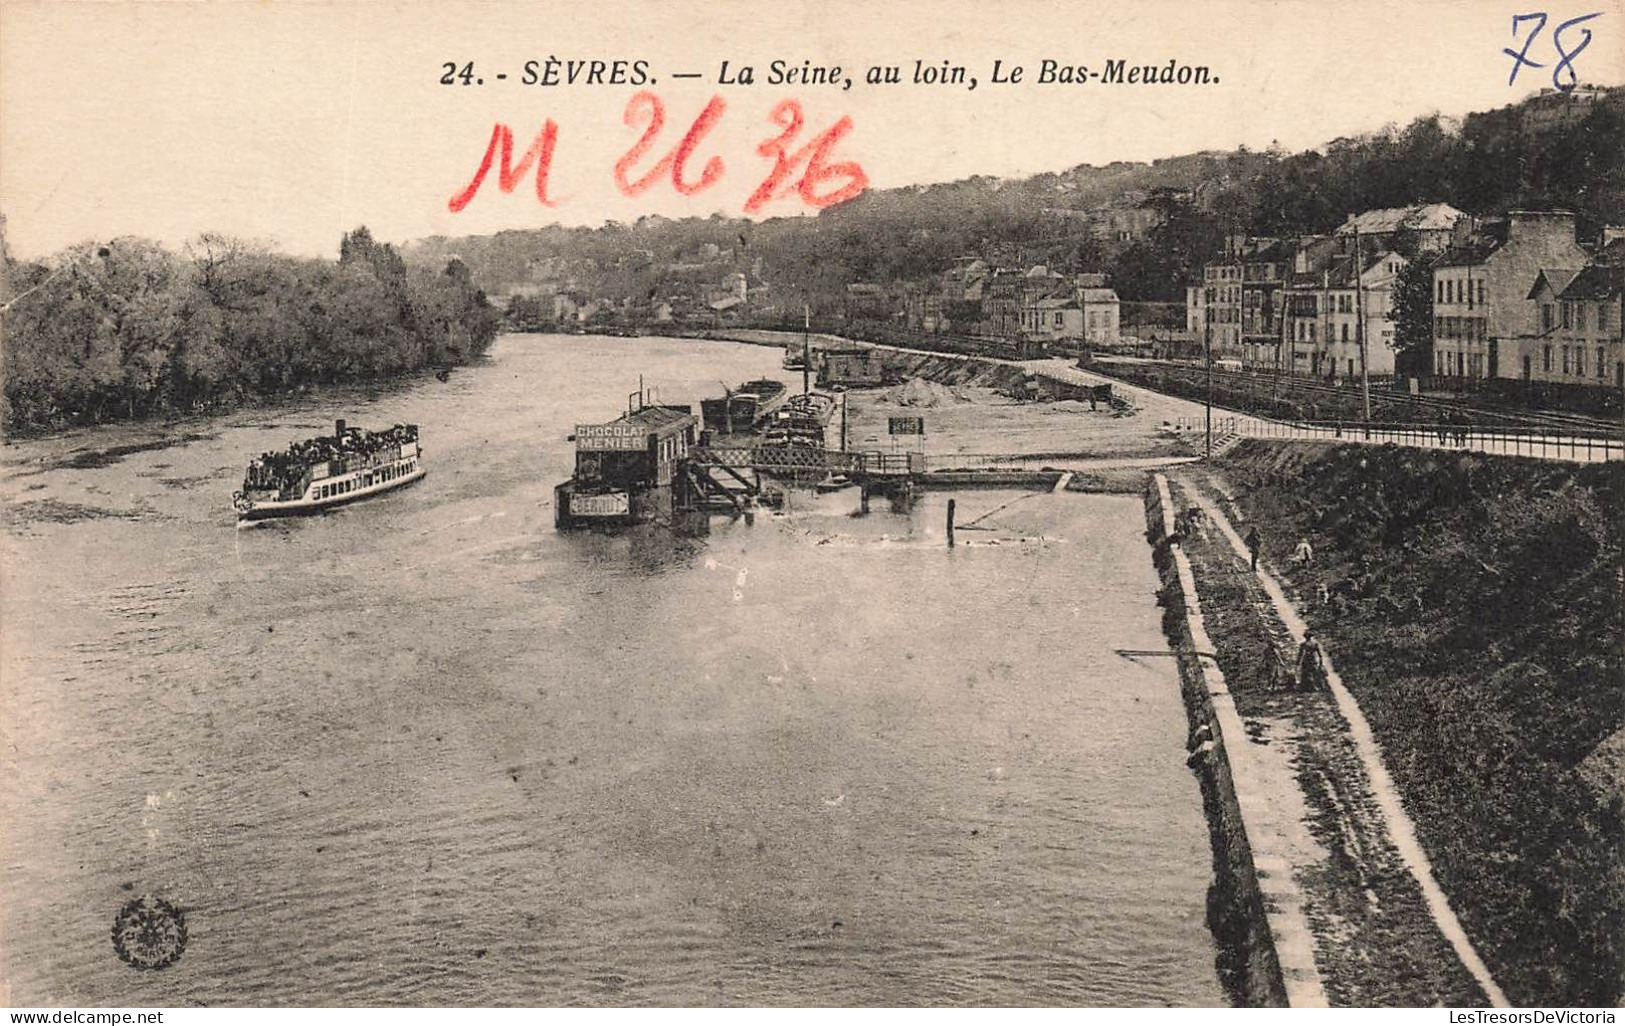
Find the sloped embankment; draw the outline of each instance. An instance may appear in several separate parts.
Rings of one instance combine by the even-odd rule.
[[[1325,639],[1345,682],[1369,720],[1443,889],[1510,999],[1519,1004],[1613,1006],[1625,991],[1625,813],[1615,752],[1625,723],[1625,632],[1622,628],[1622,542],[1625,538],[1625,465],[1579,466],[1465,453],[1433,453],[1399,448],[1245,442],[1219,461],[1236,508],[1260,530],[1265,550],[1314,630]],[[1287,557],[1301,537],[1314,545],[1314,564],[1288,567]]]

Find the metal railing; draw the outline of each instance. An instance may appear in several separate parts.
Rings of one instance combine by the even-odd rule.
[[[1406,423],[1323,421],[1278,421],[1247,417],[1214,417],[1214,436],[1237,435],[1246,437],[1398,444],[1431,449],[1476,451],[1489,454],[1523,456],[1582,462],[1625,460],[1625,439],[1616,434],[1532,427]],[[1179,417],[1170,425],[1179,432],[1205,432],[1203,417]]]
[[[923,454],[906,452],[846,451],[793,445],[787,446],[698,446],[688,449],[687,458],[696,465],[754,469],[772,473],[837,472],[875,476],[905,476],[924,473],[926,462]]]
[[[696,446],[688,449],[687,458],[696,464],[758,469],[771,472],[826,471],[853,472],[859,470],[863,454],[805,446]]]

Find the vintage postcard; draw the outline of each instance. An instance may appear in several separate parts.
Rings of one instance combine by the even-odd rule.
[[[274,1007],[1397,1007],[1562,1009],[1603,1024],[1625,995],[1625,5],[1618,0],[1013,1],[60,3],[0,0],[0,1005],[58,1011]]]

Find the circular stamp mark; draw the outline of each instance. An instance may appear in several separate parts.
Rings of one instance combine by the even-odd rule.
[[[169,901],[144,895],[130,901],[116,914],[111,931],[112,943],[117,956],[132,968],[144,970],[158,970],[172,965],[179,960],[186,947],[188,936],[184,913]]]

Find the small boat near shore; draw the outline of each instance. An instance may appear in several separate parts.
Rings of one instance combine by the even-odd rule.
[[[387,492],[421,479],[425,474],[416,424],[399,424],[378,431],[347,427],[344,420],[337,420],[333,436],[321,436],[294,443],[282,452],[263,454],[248,465],[241,490],[233,494],[233,505],[238,513],[239,525],[268,519],[311,515]]]

